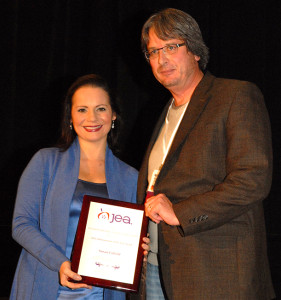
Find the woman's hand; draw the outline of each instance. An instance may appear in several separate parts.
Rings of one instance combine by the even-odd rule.
[[[84,288],[92,289],[92,286],[82,283],[75,283],[68,280],[73,280],[78,281],[82,280],[82,277],[76,273],[71,270],[71,263],[68,261],[64,261],[66,262],[63,262],[60,268],[59,274],[60,278],[60,284],[65,287],[67,287],[71,289],[75,289]]]
[[[147,237],[144,237],[143,240],[144,243],[142,245],[143,251],[144,249],[143,255],[144,253],[144,261],[148,260],[147,259],[147,256],[150,249],[149,245],[150,241],[151,240]]]
[[[76,273],[71,270],[71,263],[68,261],[64,261],[66,262],[63,262],[60,268],[59,274],[60,278],[60,284],[65,287],[67,287],[71,289],[75,289],[84,288],[92,289],[92,286],[82,283],[75,283],[68,280],[72,280],[79,281],[83,278],[78,274]],[[142,247],[144,251],[143,253],[144,255],[144,261],[148,260],[147,259],[147,256],[150,248],[149,246],[150,240],[148,237],[144,237]]]

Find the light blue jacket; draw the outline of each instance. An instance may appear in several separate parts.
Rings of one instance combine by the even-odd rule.
[[[48,148],[38,151],[27,166],[20,180],[17,195],[13,219],[13,227],[12,231],[13,237],[23,248],[17,267],[11,292],[10,299],[27,300],[56,300],[59,284],[58,272],[62,262],[68,260],[65,253],[70,204],[78,181],[80,158],[80,146],[77,138],[66,152],[60,152],[58,148]],[[109,198],[129,202],[136,202],[137,171],[114,156],[111,150],[107,147],[105,165],[107,186]],[[125,300],[125,294],[121,292],[105,289],[105,300]]]

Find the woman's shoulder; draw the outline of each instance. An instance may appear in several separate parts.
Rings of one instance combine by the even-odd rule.
[[[132,175],[136,175],[137,177],[138,172],[136,169],[125,162],[118,157],[108,148],[107,150],[106,159],[106,164],[108,167],[117,170],[118,168],[120,172],[124,172],[128,173]]]
[[[29,165],[34,166],[51,166],[56,164],[60,162],[63,158],[63,157],[67,155],[67,151],[63,151],[59,148],[55,147],[49,147],[47,148],[42,148],[35,153],[31,159],[29,163]]]
[[[133,167],[123,161],[119,159],[120,163],[124,169],[128,170],[126,171],[133,175],[137,176],[138,175],[138,171]]]
[[[115,156],[114,157],[119,166],[122,171],[126,171],[126,172],[131,174],[132,175],[136,175],[136,176],[138,175],[138,171],[133,167],[122,160]]]
[[[51,170],[53,170],[54,167],[56,163],[57,159],[60,154],[60,150],[57,148],[43,148],[39,150],[38,150],[32,157],[27,165],[23,171],[22,178],[30,178],[31,175],[33,179],[35,177],[41,178],[42,174],[50,174]]]
[[[54,158],[58,156],[60,156],[64,153],[59,148],[55,147],[51,147],[47,148],[42,148],[39,150],[34,154],[34,158],[47,159],[47,160],[50,159]]]

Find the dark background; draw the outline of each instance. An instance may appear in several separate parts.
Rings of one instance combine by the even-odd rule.
[[[268,251],[276,294],[281,298],[281,242],[280,207],[281,189],[280,166],[280,96],[281,76],[279,70],[281,66],[281,1],[263,0],[189,0],[184,1],[144,0],[85,0],[69,1],[34,0],[30,1],[18,0],[2,0],[0,4],[1,70],[1,97],[0,114],[1,118],[0,187],[1,212],[0,225],[1,252],[0,267],[0,296],[8,296],[20,249],[11,237],[11,221],[18,180],[21,173],[33,154],[40,148],[53,145],[58,138],[61,109],[61,101],[70,83],[79,76],[89,73],[97,73],[102,75],[118,93],[125,123],[122,138],[121,158],[135,167],[139,168],[150,134],[159,114],[169,95],[154,79],[140,49],[140,33],[143,23],[151,13],[163,8],[172,7],[181,9],[191,14],[198,22],[201,28],[205,42],[210,49],[210,60],[208,69],[216,76],[240,79],[254,82],[261,88],[271,118],[274,156],[274,169],[272,189],[264,204],[268,235]]]

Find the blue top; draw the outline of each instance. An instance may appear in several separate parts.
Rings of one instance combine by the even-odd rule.
[[[16,271],[10,296],[10,300],[23,300],[56,299],[59,286],[58,272],[62,263],[69,259],[65,256],[70,207],[77,183],[80,163],[80,148],[78,139],[76,139],[68,150],[63,152],[57,148],[42,149],[35,154],[22,175],[19,184],[13,218],[12,234],[14,239],[23,247]],[[105,168],[107,188],[109,198],[129,202],[136,203],[137,171],[114,156],[111,150],[107,147],[106,151]],[[105,300],[125,299],[125,296],[120,297],[120,292],[107,289],[104,296]]]
[[[88,195],[100,197],[104,198],[108,198],[108,194],[107,190],[106,183],[102,184],[89,182],[85,181],[79,179],[73,197],[70,208],[70,216],[69,220],[68,229],[66,249],[66,256],[70,259],[76,232],[80,215],[84,195]],[[60,286],[58,291],[58,295],[57,300],[66,300],[70,299],[81,300],[91,299],[99,300],[103,300],[103,288],[97,287],[95,286],[91,289],[78,289],[72,290],[66,287]]]

